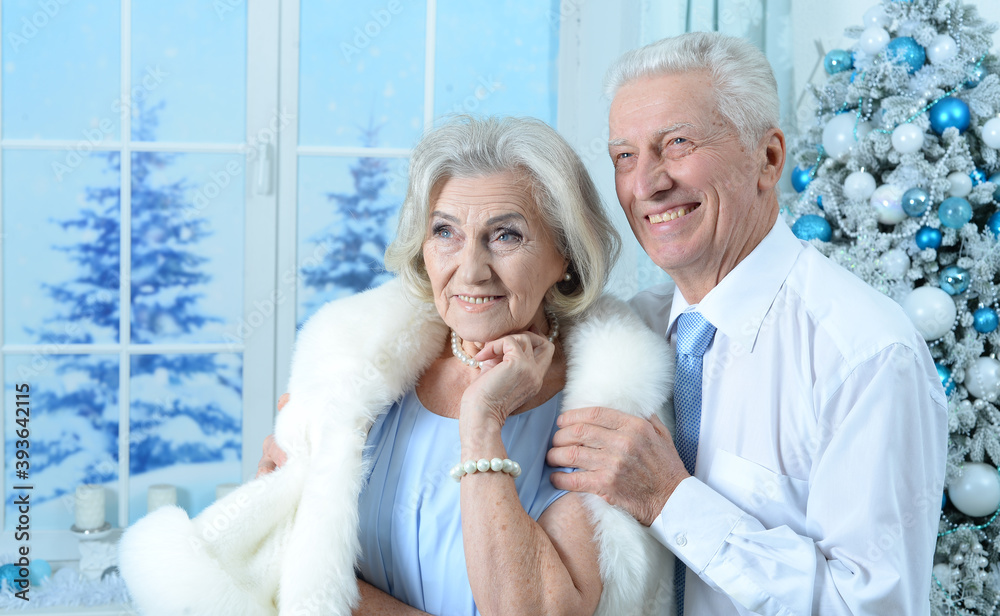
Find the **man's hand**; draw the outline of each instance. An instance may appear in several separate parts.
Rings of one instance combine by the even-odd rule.
[[[647,420],[607,408],[590,407],[566,411],[558,419],[559,430],[553,436],[553,446],[546,455],[550,466],[572,467],[580,470],[573,473],[554,472],[550,480],[557,489],[597,494],[611,504],[625,509],[643,525],[649,526],[662,510],[667,500],[679,483],[689,476],[675,449],[671,434],[655,414]]]
[[[259,477],[267,474],[282,466],[286,462],[287,457],[284,451],[276,444],[273,434],[266,436],[263,446],[263,454],[258,464],[258,470],[255,477]],[[279,412],[286,405],[290,397],[288,393],[284,393],[279,398],[277,406]]]

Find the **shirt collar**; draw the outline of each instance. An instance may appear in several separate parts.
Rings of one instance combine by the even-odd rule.
[[[806,246],[795,237],[780,215],[773,227],[759,244],[695,306],[690,305],[679,289],[675,289],[667,331],[669,337],[675,333],[675,323],[680,314],[694,307],[723,334],[747,350],[752,350],[764,318],[774,301],[795,261]]]

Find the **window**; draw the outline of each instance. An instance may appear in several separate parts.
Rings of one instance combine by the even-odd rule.
[[[381,258],[405,191],[407,156],[416,139],[440,117],[453,112],[535,115],[555,125],[560,111],[560,3],[514,0],[477,4],[452,0],[268,1],[140,0],[85,4],[10,0],[2,3],[0,65],[0,272],[0,372],[3,376],[4,521],[0,552],[11,551],[13,485],[32,484],[32,552],[47,559],[75,559],[73,496],[76,485],[92,482],[106,487],[106,520],[120,528],[146,514],[146,488],[160,482],[178,486],[178,503],[194,515],[214,499],[216,485],[253,477],[262,439],[271,430],[274,400],[284,387],[296,328],[321,303],[383,281]],[[30,385],[30,468],[27,480],[16,477],[15,386]]]
[[[297,299],[279,306],[278,356],[279,385],[286,382],[295,328],[325,302],[387,281],[381,257],[393,236],[396,214],[405,194],[408,150],[437,119],[455,113],[534,115],[555,126],[559,37],[558,2],[530,2],[518,0],[474,4],[457,0],[363,0],[347,5],[313,0],[283,5],[282,24],[301,24],[297,37],[286,29],[282,37],[282,103],[298,110],[299,124],[281,133],[280,245],[294,250],[279,250],[280,295]]]

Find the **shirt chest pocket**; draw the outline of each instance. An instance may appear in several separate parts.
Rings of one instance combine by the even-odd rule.
[[[707,477],[707,484],[747,513],[758,519],[767,528],[788,527],[798,534],[805,534],[806,510],[808,495],[808,482],[775,472],[759,464],[723,450],[717,450]]]

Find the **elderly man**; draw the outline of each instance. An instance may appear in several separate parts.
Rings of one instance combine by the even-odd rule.
[[[643,421],[603,407],[565,412],[548,457],[551,465],[578,467],[579,472],[553,475],[552,482],[561,489],[595,493],[630,512],[678,557],[676,588],[682,614],[928,614],[930,577],[946,458],[946,400],[926,345],[898,306],[794,236],[779,216],[776,186],[786,157],[774,77],[764,55],[745,40],[712,33],[692,33],[658,42],[627,54],[610,70],[610,149],[618,197],[634,233],[646,252],[676,282],[676,288],[654,288],[639,294],[632,303],[649,324],[676,344],[675,437],[655,420]]]

